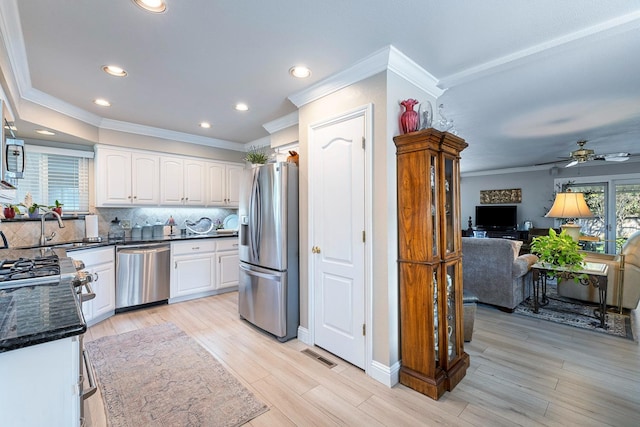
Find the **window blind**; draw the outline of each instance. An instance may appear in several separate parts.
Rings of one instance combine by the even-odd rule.
[[[55,154],[27,146],[25,150],[26,165],[23,179],[19,180],[17,193],[18,201],[22,202],[27,192],[31,193],[33,202],[45,206],[53,206],[57,200],[64,205],[63,211],[67,213],[87,213],[89,209],[89,193],[88,189],[89,183],[89,159],[85,156],[77,156],[74,150],[67,151],[59,149],[55,150]]]

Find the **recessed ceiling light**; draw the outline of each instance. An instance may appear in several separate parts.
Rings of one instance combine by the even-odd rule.
[[[51,131],[44,129],[38,129],[40,130],[36,130],[36,133],[49,136],[55,135],[55,133]]]
[[[133,0],[134,3],[140,7],[148,11],[155,13],[163,13],[166,9],[166,5],[164,0]]]
[[[110,107],[111,105],[111,103],[105,99],[99,98],[98,98],[93,101],[97,105],[105,107]]]
[[[203,128],[207,129],[211,127],[211,124],[207,122],[201,122],[200,125],[201,128]]]
[[[101,68],[108,74],[118,77],[123,77],[127,75],[126,71],[120,67],[115,65],[106,65]]]
[[[290,68],[289,72],[293,77],[300,78],[306,78],[310,76],[312,71],[308,68],[304,66],[293,66],[295,67]]]
[[[237,105],[236,103],[235,109],[239,111],[247,111],[249,110],[249,106],[248,108],[247,104],[242,103],[238,103]]]

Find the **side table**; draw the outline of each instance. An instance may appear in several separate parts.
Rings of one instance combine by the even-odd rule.
[[[593,286],[598,289],[599,299],[598,308],[594,309],[594,315],[599,321],[599,325],[595,325],[606,330],[606,318],[607,282],[607,275],[608,265],[601,263],[586,262],[581,270],[573,271],[569,271],[568,269],[547,264],[537,263],[532,266],[533,292],[533,309],[534,313],[538,313],[539,307],[546,306],[549,302],[547,295],[547,279],[550,277],[555,277],[568,282],[578,278],[577,284],[585,286]]]

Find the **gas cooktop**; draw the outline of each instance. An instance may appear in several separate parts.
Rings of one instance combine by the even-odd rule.
[[[53,254],[52,256],[29,258],[21,258],[10,260],[7,259],[0,261],[0,289],[16,288],[44,284],[56,284],[60,281],[61,275],[60,259]]]

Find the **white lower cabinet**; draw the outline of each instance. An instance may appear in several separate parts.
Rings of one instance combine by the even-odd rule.
[[[0,426],[32,426],[73,427],[81,425],[80,414],[81,397],[78,385],[80,373],[80,349],[78,336],[74,336],[1,353],[0,355]]]
[[[238,237],[234,238],[230,238],[218,239],[217,244],[217,258],[218,264],[217,289],[226,289],[236,287],[238,286],[239,278],[239,265],[238,242]]]
[[[171,261],[170,296],[169,302],[177,302],[213,294],[215,290],[215,275],[216,273],[215,252],[216,245],[214,239],[196,239],[180,242],[173,242],[171,245]]]
[[[170,298],[168,302],[172,303],[216,294],[233,290],[237,287],[239,279],[238,242],[237,238],[220,238],[196,239],[179,242],[173,242],[171,246],[171,260],[172,266],[171,273]]]
[[[75,259],[82,261],[85,265],[85,271],[92,276],[92,281],[90,285],[95,293],[95,298],[84,302],[82,306],[84,316],[88,326],[91,326],[115,314],[115,267],[114,246],[107,247],[70,251],[67,255]]]

